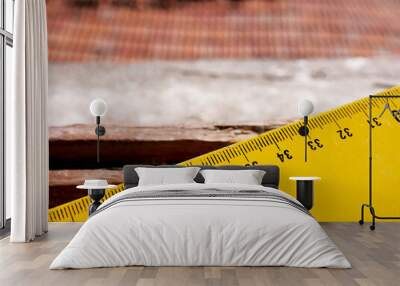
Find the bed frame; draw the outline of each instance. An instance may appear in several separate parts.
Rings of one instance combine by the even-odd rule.
[[[266,172],[263,178],[262,183],[263,186],[270,187],[278,189],[279,185],[279,167],[275,165],[260,165],[248,166],[230,165],[225,166],[195,166],[204,169],[210,169],[233,170],[242,170],[251,169],[262,170]],[[123,168],[124,183],[125,189],[136,187],[138,184],[139,178],[134,168],[141,167],[146,167],[153,168],[151,167],[174,168],[181,168],[185,166],[169,165],[156,166],[150,165],[125,165]],[[197,183],[204,183],[204,179],[200,173],[194,178]]]

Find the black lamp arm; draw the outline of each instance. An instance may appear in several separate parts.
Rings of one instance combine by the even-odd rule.
[[[301,136],[305,136],[309,134],[308,123],[308,116],[304,116],[303,123],[303,124],[299,129],[298,131]]]
[[[305,155],[304,159],[305,157],[305,162],[307,162],[307,138],[309,131],[307,126],[308,124],[308,116],[304,116],[304,127],[305,135],[304,133],[305,143]]]
[[[97,162],[100,163],[100,136],[104,136],[106,131],[104,127],[100,125],[100,116],[96,116],[96,126],[97,124],[95,131],[96,136],[97,134]]]
[[[304,145],[305,143],[305,148],[304,152],[305,156],[305,162],[307,162],[307,137],[309,133],[308,124],[308,116],[304,116],[303,121],[303,127],[302,125],[299,129],[299,134],[305,138],[304,141],[305,139]]]

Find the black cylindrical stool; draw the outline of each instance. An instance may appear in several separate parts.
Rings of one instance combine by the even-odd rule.
[[[306,209],[311,210],[313,206],[314,197],[313,192],[313,184],[315,180],[320,180],[320,177],[290,177],[290,180],[295,180],[296,182],[296,198]]]

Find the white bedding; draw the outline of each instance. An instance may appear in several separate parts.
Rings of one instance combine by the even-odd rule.
[[[104,267],[135,265],[158,266],[267,266],[319,267],[350,268],[350,264],[313,217],[287,204],[255,198],[213,197],[158,198],[122,201],[115,204],[122,197],[134,192],[180,190],[200,191],[209,188],[228,191],[251,190],[260,190],[284,196],[294,201],[292,197],[278,190],[260,186],[220,184],[194,184],[188,184],[136,187],[124,191],[112,197],[100,206],[100,211],[89,219],[66,247],[51,264],[50,269]]]

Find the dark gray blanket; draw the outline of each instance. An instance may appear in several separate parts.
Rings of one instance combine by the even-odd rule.
[[[203,198],[208,200],[213,198],[250,199],[264,200],[266,201],[273,202],[290,206],[306,214],[310,215],[309,211],[301,204],[282,195],[272,192],[256,190],[248,190],[234,191],[220,190],[213,188],[214,189],[192,190],[194,191],[184,190],[177,190],[169,191],[171,190],[155,191],[145,191],[131,192],[121,196],[114,200],[107,203],[91,214],[93,216],[106,210],[111,207],[126,201],[134,201],[158,199],[182,199]]]

